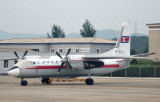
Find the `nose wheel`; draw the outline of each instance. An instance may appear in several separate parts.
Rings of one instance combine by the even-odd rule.
[[[22,77],[21,82],[21,86],[27,86],[28,84],[28,83],[25,79],[24,81]]]

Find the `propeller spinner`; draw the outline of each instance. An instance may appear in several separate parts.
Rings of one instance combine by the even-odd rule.
[[[69,57],[68,56],[71,50],[71,48],[69,48],[67,52],[65,57],[63,59],[62,56],[57,52],[56,51],[57,57],[58,55],[61,59],[61,63],[62,62],[59,68],[57,73],[59,73],[61,70],[64,64],[66,64],[70,69],[74,69],[73,68],[70,64]]]

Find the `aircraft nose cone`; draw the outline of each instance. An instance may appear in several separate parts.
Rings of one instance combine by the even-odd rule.
[[[17,77],[19,74],[19,68],[15,68],[17,69],[13,69],[8,71],[8,75],[15,77]]]

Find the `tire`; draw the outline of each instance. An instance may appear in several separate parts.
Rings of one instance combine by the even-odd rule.
[[[42,84],[50,84],[52,82],[49,82],[49,78],[44,78],[41,80]]]
[[[28,84],[29,83],[25,80],[24,79],[21,83],[21,86],[27,86]]]
[[[93,85],[94,83],[93,79],[91,78],[87,78],[85,81],[86,84],[89,85]]]

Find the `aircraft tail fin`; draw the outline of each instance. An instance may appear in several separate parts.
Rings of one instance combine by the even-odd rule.
[[[130,28],[128,23],[123,23],[122,26],[122,28],[119,36],[116,43],[115,48],[107,52],[103,53],[103,55],[110,54],[112,53],[114,55],[119,55],[130,56],[130,34],[131,36],[130,32]]]
[[[124,55],[125,55],[129,56],[130,54],[130,34],[131,36],[130,32],[130,28],[128,23],[123,23],[122,26],[121,32],[118,38],[115,48],[118,48],[116,49],[120,50],[120,52]]]

